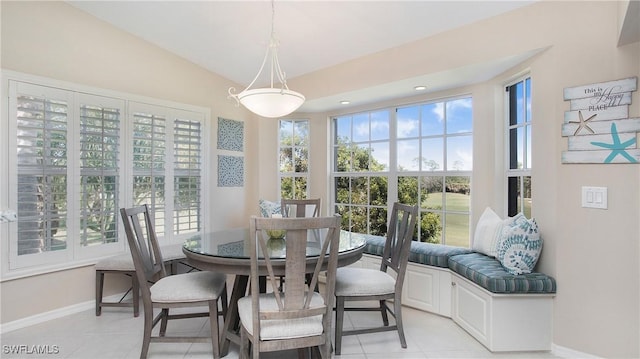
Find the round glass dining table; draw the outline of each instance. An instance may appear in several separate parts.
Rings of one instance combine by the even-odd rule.
[[[240,343],[239,331],[240,327],[237,305],[237,301],[246,294],[248,281],[250,273],[250,257],[248,252],[250,236],[248,228],[238,228],[199,234],[187,239],[183,246],[183,251],[189,263],[200,270],[210,270],[235,276],[227,314],[221,336],[220,351],[223,356],[227,354],[230,342]],[[366,242],[366,235],[344,231],[340,231],[340,238],[338,260],[338,266],[346,266],[356,262],[361,258]],[[276,275],[284,275],[285,255],[285,245],[284,240],[273,240],[269,239],[268,248],[272,266]],[[312,240],[307,247],[307,258],[317,257],[321,243],[313,244]],[[313,272],[312,260],[308,262],[307,273]],[[265,266],[263,274],[267,274]],[[273,259],[280,256],[281,260]]]

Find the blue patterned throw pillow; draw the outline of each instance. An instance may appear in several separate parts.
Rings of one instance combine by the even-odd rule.
[[[511,226],[504,228],[502,235],[502,239],[499,244],[497,252],[497,258],[505,269],[510,273],[516,275],[530,273],[533,271],[541,253],[543,241],[539,233],[537,224],[534,219],[528,220],[523,216],[516,216],[518,220],[512,221]]]
[[[262,217],[270,217],[274,214],[280,214],[282,213],[281,208],[281,204],[279,203],[260,199],[259,202],[259,206]]]

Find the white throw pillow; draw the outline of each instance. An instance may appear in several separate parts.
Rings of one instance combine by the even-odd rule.
[[[472,249],[477,252],[482,253],[488,256],[495,257],[497,252],[497,248],[504,221],[489,207],[487,207],[479,219],[475,230]]]
[[[259,202],[259,206],[262,217],[270,217],[274,214],[281,214],[281,204],[278,202],[274,202],[266,200],[260,199]]]

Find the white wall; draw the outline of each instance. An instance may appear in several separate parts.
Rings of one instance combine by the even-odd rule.
[[[560,135],[560,125],[569,106],[562,98],[563,88],[640,75],[640,42],[618,47],[618,4],[611,2],[542,1],[531,6],[462,28],[289,80],[289,85],[312,99],[386,82],[524,53],[534,49],[547,49],[525,63],[492,80],[464,88],[403,100],[403,103],[462,93],[471,93],[474,98],[474,164],[472,216],[475,223],[485,206],[503,207],[502,178],[501,114],[502,84],[511,76],[528,68],[533,80],[534,141],[533,146],[533,214],[540,225],[545,243],[539,269],[555,277],[559,283],[555,303],[553,343],[558,347],[604,357],[640,357],[640,189],[640,165],[561,165],[560,157],[567,140]],[[212,118],[246,119],[246,155],[247,176],[244,190],[219,190],[214,177],[210,184],[215,199],[211,209],[216,226],[241,226],[249,214],[257,212],[257,198],[277,198],[276,153],[277,120],[254,120],[226,101],[226,89],[231,85],[228,81],[108,26],[62,3],[22,3],[2,2],[2,68],[212,108]],[[62,294],[44,280],[34,278],[2,283],[2,323],[54,308],[93,299],[92,270],[75,270],[68,274],[43,276],[47,280],[62,280],[69,290]],[[328,129],[328,113],[295,115],[291,118],[310,118],[312,133],[312,196],[320,196],[327,205]],[[609,187],[609,209],[605,211],[580,208],[580,188],[584,185]],[[19,294],[35,287],[43,287],[33,295],[53,296],[51,302],[22,305]],[[631,116],[640,117],[640,91],[635,91],[630,109]],[[52,14],[60,18],[57,29],[47,16]],[[105,61],[101,56],[119,54]]]

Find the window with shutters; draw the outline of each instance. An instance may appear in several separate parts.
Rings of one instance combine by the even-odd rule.
[[[16,138],[13,148],[16,159],[16,182],[15,190],[16,211],[18,216],[14,256],[24,256],[44,252],[65,251],[68,247],[67,196],[68,192],[67,173],[68,154],[67,143],[69,127],[69,97],[67,93],[46,89],[36,92],[34,86],[24,85],[15,96],[15,112],[10,139]]]
[[[94,96],[83,95],[78,97],[81,101],[79,105],[80,139],[80,196],[81,200],[80,211],[80,241],[82,246],[90,246],[117,242],[118,234],[119,209],[120,157],[121,118],[122,114],[122,107],[110,106],[100,99]]]
[[[173,129],[174,135],[174,203],[173,228],[175,234],[186,234],[200,231],[201,221],[201,202],[200,204],[201,190],[201,147],[202,139],[201,122],[197,121],[179,118],[175,120]]]
[[[147,99],[142,103],[132,96],[95,89],[43,79],[24,81],[19,74],[2,77],[8,92],[7,113],[3,114],[2,140],[9,144],[6,150],[0,151],[0,160],[10,172],[0,195],[0,201],[17,212],[17,221],[4,227],[9,240],[2,243],[3,277],[26,272],[34,273],[59,267],[68,267],[107,255],[126,251],[126,240],[121,229],[119,208],[148,204],[153,208],[156,232],[162,242],[179,242],[183,237],[200,231],[203,227],[202,165],[206,151],[203,136],[207,111],[187,105],[182,110],[175,104],[168,106]]]
[[[160,237],[164,236],[165,230],[165,176],[166,146],[166,117],[153,112],[159,112],[152,109],[133,110],[132,114],[133,134],[132,146],[133,164],[132,198],[135,206],[148,204],[154,213],[156,235]]]

